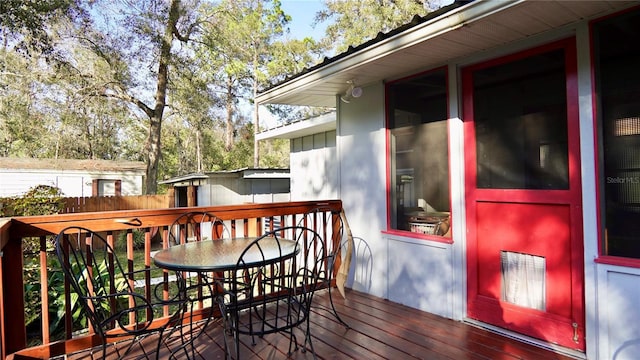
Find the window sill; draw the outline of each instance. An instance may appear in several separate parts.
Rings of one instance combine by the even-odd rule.
[[[385,230],[381,232],[384,234],[391,235],[423,240],[427,240],[447,244],[453,244],[453,239],[435,235],[429,235],[412,232],[404,230]]]
[[[635,268],[640,268],[640,259],[619,257],[604,255],[595,259],[595,263],[602,264],[610,265],[626,267]]]

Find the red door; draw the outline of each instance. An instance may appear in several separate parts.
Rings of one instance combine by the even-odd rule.
[[[463,69],[467,222],[468,230],[468,316],[483,322],[569,348],[584,351],[584,322],[582,216],[576,78],[576,60],[574,38],[525,52]]]

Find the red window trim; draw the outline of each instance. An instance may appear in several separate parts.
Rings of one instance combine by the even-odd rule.
[[[449,238],[441,236],[435,235],[429,235],[412,232],[404,230],[389,229],[381,231],[381,233],[386,235],[401,236],[406,238],[410,238],[422,240],[426,240],[440,243],[449,244],[454,244],[453,238]]]
[[[595,259],[595,263],[601,264],[618,266],[630,268],[640,268],[640,259],[632,258],[619,257],[615,256],[604,255],[600,255],[599,257]]]
[[[640,6],[636,6],[593,20],[589,21],[589,44],[591,68],[590,69],[591,76],[592,114],[593,142],[595,151],[594,156],[594,175],[596,186],[596,203],[597,247],[598,256],[595,260],[595,263],[636,268],[640,268],[640,259],[626,257],[612,256],[605,254],[606,241],[605,234],[603,212],[601,208],[605,203],[604,195],[602,190],[604,178],[601,178],[600,143],[598,127],[598,114],[596,80],[595,67],[596,61],[596,56],[594,46],[594,26],[598,23],[623,15],[627,13],[640,10]]]
[[[442,66],[388,82],[385,85],[385,151],[386,156],[385,160],[386,182],[386,207],[387,219],[386,230],[381,231],[384,234],[388,234],[418,239],[435,241],[449,244],[453,243],[453,238],[448,238],[436,235],[428,235],[410,232],[411,231],[391,229],[391,200],[390,196],[391,192],[391,178],[390,174],[391,168],[390,139],[391,135],[389,113],[389,86],[399,82],[406,81],[420,76],[438,71],[444,70],[445,78],[446,95],[447,117],[447,145],[450,150],[450,135],[449,88],[449,74],[447,66]],[[449,207],[452,208],[451,199],[451,154],[448,152],[449,170]],[[452,233],[453,220],[450,215],[450,228]]]

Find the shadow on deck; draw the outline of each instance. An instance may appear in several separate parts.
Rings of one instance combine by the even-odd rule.
[[[311,316],[313,344],[318,359],[453,359],[457,360],[474,359],[512,359],[569,360],[573,358],[522,342],[464,323],[447,319],[356,291],[348,291],[346,301],[336,292],[334,297],[339,315],[352,327],[347,330],[330,313],[323,310],[314,311]],[[256,346],[251,346],[251,336],[242,336],[241,359],[313,359],[312,353],[299,350],[288,357],[288,337],[280,334],[273,334],[256,339]],[[195,342],[195,359],[225,359],[223,333],[220,322],[216,321],[209,324]],[[151,358],[155,358],[155,342],[152,337],[136,344],[126,358],[133,359]],[[170,351],[181,344],[180,337],[170,337],[161,350],[159,359],[168,359]],[[129,345],[125,342],[109,346],[108,359],[122,359],[122,350]],[[97,348],[93,355],[88,351],[67,355],[66,359],[99,359],[102,351]],[[328,291],[318,293],[315,301],[321,304],[328,304]],[[184,352],[178,352],[176,358],[187,359]],[[296,334],[299,340],[305,339],[299,330]]]

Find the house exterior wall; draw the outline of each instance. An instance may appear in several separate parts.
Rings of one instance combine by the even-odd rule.
[[[337,99],[337,140],[340,180],[339,195],[343,202],[343,206],[356,241],[356,247],[362,246],[370,250],[372,265],[366,277],[371,281],[360,281],[352,285],[354,288],[381,297],[389,297],[389,272],[387,263],[388,245],[384,240],[381,231],[386,228],[386,184],[384,96],[384,86],[380,83],[364,87],[363,95],[356,101],[346,104]],[[365,264],[369,259],[355,259],[354,264]]]
[[[90,172],[70,170],[41,170],[3,169],[0,172],[0,197],[6,197],[17,196],[25,193],[31,188],[38,185],[45,185],[59,187],[66,197],[85,197],[92,196],[92,181],[96,179],[103,180],[121,180],[122,190],[122,195],[142,195],[143,175],[132,172],[127,172],[119,173],[103,171]]]
[[[578,54],[578,70],[582,196],[583,208],[585,309],[586,313],[586,359],[632,359],[640,350],[640,311],[637,305],[640,294],[640,272],[637,268],[611,265],[598,263],[598,220],[596,212],[600,205],[596,197],[596,180],[593,102],[590,53],[589,24],[585,21],[575,26],[562,29],[468,58],[458,59],[447,64],[449,71],[449,112],[451,191],[453,233],[451,244],[387,233],[387,183],[384,85],[380,83],[363,86],[364,95],[346,105],[337,98],[337,157],[340,165],[338,195],[342,199],[356,242],[368,249],[362,258],[355,260],[348,286],[416,308],[458,320],[465,320],[466,309],[465,224],[463,134],[459,99],[461,95],[459,72],[464,66],[552,42],[560,38],[575,37]],[[364,273],[357,267],[367,263]],[[295,162],[300,165],[304,160],[296,157]]]
[[[337,155],[336,148],[336,131],[330,131],[307,136],[291,139],[290,144],[290,167],[294,175],[291,179],[291,199],[298,201],[325,199],[336,199],[338,192],[338,166],[335,160]]]

